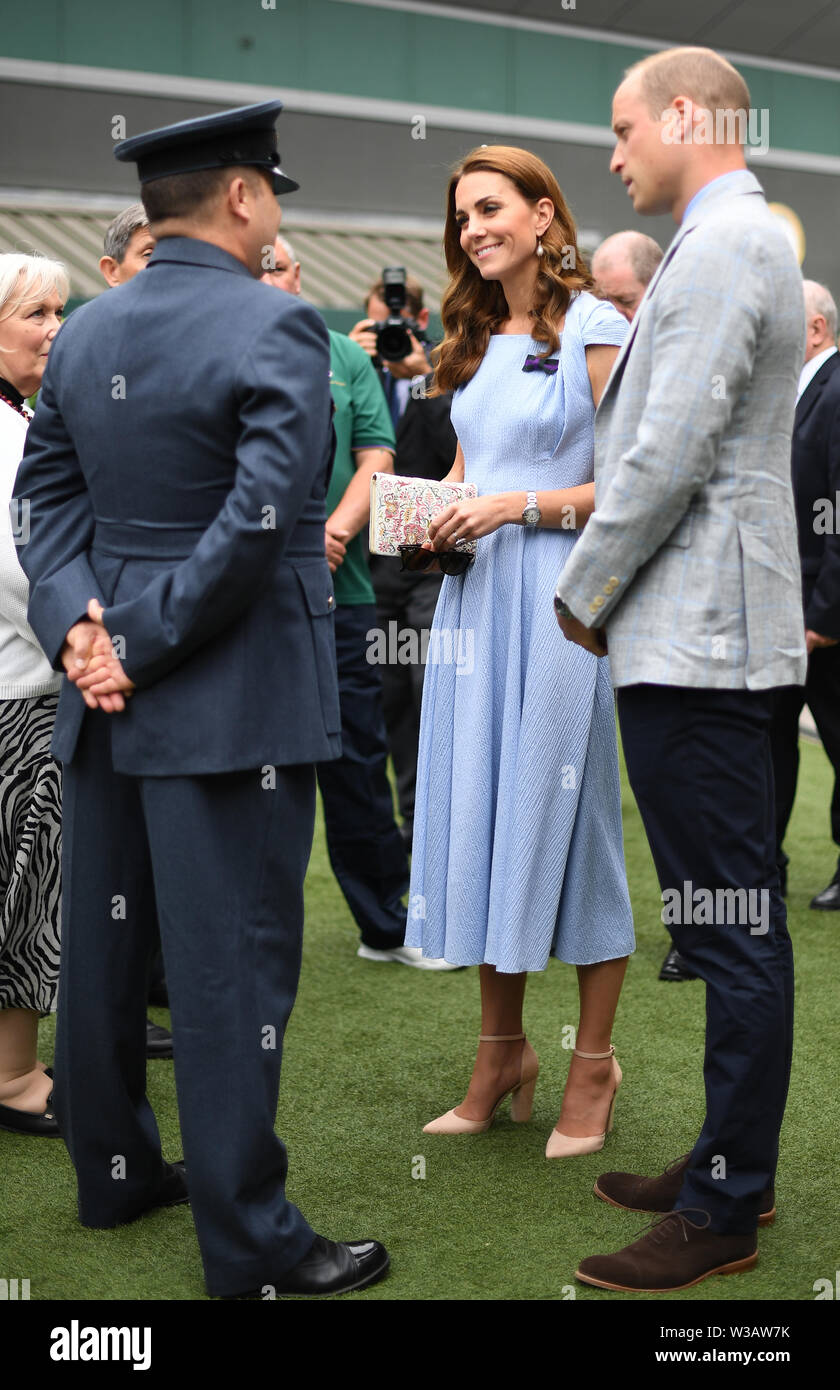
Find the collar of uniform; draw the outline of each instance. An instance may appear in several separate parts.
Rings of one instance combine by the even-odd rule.
[[[695,194],[688,204],[680,226],[681,232],[704,218],[714,207],[720,198],[752,194],[763,194],[762,185],[749,169],[731,171],[712,180]]]
[[[246,266],[233,255],[214,243],[194,238],[182,236],[172,236],[159,239],[146,267],[159,262],[174,262],[204,266],[229,271],[246,276],[250,279],[254,278]]]

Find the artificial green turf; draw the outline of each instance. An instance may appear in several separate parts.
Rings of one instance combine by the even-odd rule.
[[[506,1107],[488,1134],[438,1138],[421,1134],[423,1123],[463,1098],[479,1029],[477,970],[438,974],[358,960],[356,930],[327,862],[320,819],[308,878],[304,962],[299,996],[286,1039],[278,1127],[290,1150],[289,1194],[319,1231],[337,1240],[373,1236],[387,1243],[393,1259],[390,1278],[356,1297],[377,1300],[514,1299],[660,1299],[664,1296],[615,1294],[574,1283],[573,1270],[584,1255],[618,1249],[636,1236],[649,1218],[611,1208],[591,1195],[596,1175],[612,1167],[653,1174],[691,1146],[702,1120],[703,984],[662,984],[656,978],[667,945],[657,884],[635,803],[624,785],[626,855],[639,944],[628,970],[614,1036],[625,1079],[616,1105],[616,1126],[601,1154],[546,1162],[543,1147],[558,1114],[569,1054],[561,1047],[562,1025],[577,1023],[576,972],[556,961],[529,981],[525,1022],[542,1064],[531,1123],[512,1125]],[[791,856],[789,906],[797,969],[797,1029],[791,1090],[782,1142],[775,1225],[760,1233],[757,1269],[738,1277],[717,1277],[671,1297],[680,1300],[810,1300],[816,1279],[833,1278],[838,1261],[838,1188],[833,1121],[840,914],[809,912],[808,901],[832,876],[836,856],[828,832],[829,767],[820,747],[804,745],[798,800],[786,847]],[[96,1233],[77,1225],[73,1172],[62,1142],[0,1134],[0,1277],[30,1279],[30,1298],[180,1300],[205,1298],[199,1255],[188,1207],[163,1210],[120,1230]],[[181,1155],[171,1061],[149,1063],[148,1085],[168,1158]],[[53,1020],[42,1022],[40,1056],[52,1059]],[[426,1177],[412,1177],[423,1157]]]

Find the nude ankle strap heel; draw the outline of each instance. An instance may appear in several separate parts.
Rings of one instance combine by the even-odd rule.
[[[578,1156],[596,1152],[603,1148],[606,1136],[613,1129],[615,1103],[618,1089],[623,1078],[622,1070],[615,1059],[615,1047],[611,1045],[609,1051],[601,1054],[589,1054],[574,1048],[574,1054],[588,1060],[601,1060],[612,1059],[615,1079],[615,1086],[610,1102],[605,1131],[599,1136],[575,1137],[566,1135],[556,1129],[551,1132],[546,1148],[546,1158],[556,1158]]]
[[[510,1116],[512,1121],[517,1123],[526,1122],[531,1118],[534,1100],[537,1077],[536,1071],[530,1080],[520,1082],[511,1094]],[[535,1052],[533,1054],[534,1064],[538,1066]]]
[[[456,1114],[456,1107],[424,1126],[423,1132],[433,1134],[480,1133],[489,1129],[501,1104],[507,1096],[511,1095],[511,1119],[516,1122],[526,1121],[531,1117],[539,1065],[537,1056],[523,1032],[515,1035],[479,1035],[479,1041],[515,1041],[524,1040],[519,1082],[504,1092],[496,1102],[487,1120],[470,1120]]]
[[[533,1107],[537,1075],[536,1070],[530,1080],[523,1080],[511,1091],[510,1119],[516,1123],[526,1122],[530,1119]],[[526,1045],[523,1049],[522,1070],[523,1077],[526,1070],[526,1051],[532,1052],[534,1064],[538,1071],[538,1059],[528,1043],[524,1033],[513,1035],[479,1035],[479,1041],[512,1041],[525,1040]]]

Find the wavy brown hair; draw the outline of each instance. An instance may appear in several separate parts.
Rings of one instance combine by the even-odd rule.
[[[552,200],[555,216],[543,236],[532,312],[534,340],[547,343],[546,356],[555,351],[560,343],[556,323],[565,314],[573,292],[593,287],[593,279],[578,249],[574,221],[553,173],[543,161],[527,150],[505,146],[485,146],[472,150],[453,171],[448,186],[443,249],[451,279],[442,299],[441,316],[446,336],[435,352],[435,394],[456,389],[471,379],[485,355],[491,335],[510,315],[500,281],[485,280],[461,247],[461,234],[455,218],[455,196],[457,184],[464,175],[480,170],[496,172],[509,178],[523,198],[534,205],[541,197]]]

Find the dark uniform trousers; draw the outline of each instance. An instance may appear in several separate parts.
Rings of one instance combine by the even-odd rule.
[[[840,646],[815,649],[809,656],[805,686],[783,687],[777,691],[771,734],[776,793],[776,839],[778,860],[782,865],[786,862],[782,847],[795,799],[799,766],[799,718],[806,702],[811,711],[826,753],[831,763],[835,778],[830,810],[831,835],[836,845],[840,848]]]
[[[323,800],[327,845],[331,866],[366,945],[376,949],[390,949],[404,944],[407,911],[402,900],[409,887],[408,861],[403,841],[395,822],[392,791],[387,772],[388,751],[382,710],[382,679],[379,666],[367,662],[368,632],[377,625],[374,605],[338,605],[335,614],[335,635],[341,721],[342,757],[317,764],[317,777]]]
[[[622,741],[630,783],[642,816],[662,889],[688,890],[739,888],[753,890],[756,920],[764,892],[764,921],[728,923],[726,912],[716,912],[713,924],[684,920],[668,927],[678,951],[706,984],[705,1118],[675,1207],[708,1211],[712,1231],[742,1234],[756,1229],[762,1192],[774,1182],[779,1138],[789,1082],[793,1032],[793,956],[775,862],[774,788],[768,733],[775,691],[693,689],[640,684],[617,690]]]
[[[147,899],[153,882],[171,1004],[176,1086],[191,1205],[209,1293],[218,1296],[260,1286],[298,1263],[312,1244],[314,1233],[295,1206],[285,1198],[286,1149],[274,1132],[284,1033],[294,1001],[300,969],[303,916],[302,885],[311,846],[314,818],[314,770],[311,765],[281,767],[267,773],[258,770],[201,776],[125,776],[111,771],[111,729],[120,714],[86,713],[75,756],[64,768],[63,930],[56,1056],[56,1113],[77,1174],[80,1221],[90,1227],[106,1227],[131,1219],[152,1201],[162,1179],[157,1122],[145,1094],[145,981],[153,945],[155,912]]]

